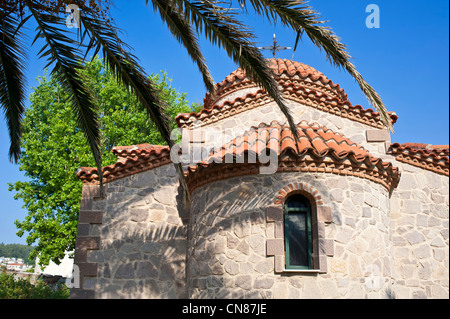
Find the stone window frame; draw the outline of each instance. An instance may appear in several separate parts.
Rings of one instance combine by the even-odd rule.
[[[266,256],[274,256],[274,273],[327,273],[327,257],[334,257],[334,239],[326,238],[325,225],[332,222],[332,212],[330,207],[324,204],[323,199],[318,190],[314,188],[306,183],[296,182],[283,187],[276,195],[276,199],[274,201],[274,205],[267,207],[266,218],[266,223],[274,223],[274,237],[266,240]],[[284,205],[286,198],[296,194],[300,194],[306,197],[311,203],[311,222],[313,246],[313,269],[286,269],[285,252],[284,217]]]

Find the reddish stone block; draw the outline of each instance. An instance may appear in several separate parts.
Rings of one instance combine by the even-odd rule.
[[[77,229],[77,236],[80,237],[85,237],[89,236],[90,225],[89,224],[79,223]]]
[[[267,208],[267,217],[266,217],[268,222],[272,222],[281,221],[283,220],[283,210],[281,206],[271,206]]]
[[[276,221],[275,223],[275,227],[274,232],[275,238],[280,239],[278,238],[284,239],[284,225],[283,221]]]
[[[92,209],[93,205],[93,199],[91,198],[82,198],[80,202],[80,209],[87,210],[88,210]]]
[[[283,255],[276,255],[275,257],[274,266],[275,270],[274,268],[275,273],[282,273],[285,269],[285,256]]]
[[[93,250],[99,249],[100,243],[100,237],[78,237],[76,243],[76,247],[77,249],[81,249],[88,250],[86,249]]]
[[[367,142],[380,142],[389,141],[390,139],[390,135],[389,130],[367,130],[366,133],[366,138]]]
[[[95,299],[95,293],[93,290],[81,289],[71,289],[70,292],[70,299]]]
[[[98,263],[78,263],[76,264],[79,268],[80,274],[81,277],[85,276],[92,277],[97,277]]]
[[[268,239],[266,243],[266,254],[267,256],[284,255],[284,240],[282,239]]]
[[[101,224],[103,219],[103,216],[104,212],[102,211],[94,211],[84,210],[80,210],[79,215],[79,223],[96,224]]]
[[[74,262],[76,264],[80,263],[84,263],[87,262],[87,250],[83,249],[75,249]]]
[[[332,221],[332,212],[330,207],[326,206],[318,206],[317,209],[318,221],[320,222],[331,223]]]

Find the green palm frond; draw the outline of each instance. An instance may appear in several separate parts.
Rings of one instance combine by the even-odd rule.
[[[167,25],[169,29],[176,39],[184,46],[192,60],[196,63],[202,75],[205,86],[209,92],[214,93],[215,88],[213,79],[206,64],[206,62],[198,43],[198,40],[192,28],[181,12],[177,11],[169,0],[152,0],[154,10],[159,12],[161,18]],[[148,0],[146,0],[147,4]]]
[[[174,143],[170,138],[169,118],[166,114],[157,90],[128,48],[118,36],[117,29],[108,19],[104,13],[100,14],[98,10],[90,10],[90,2],[86,4],[86,10],[82,10],[82,25],[84,31],[79,30],[79,42],[70,38],[71,32],[65,27],[65,19],[59,16],[61,8],[50,8],[49,1],[13,0],[0,4],[0,102],[7,121],[11,143],[9,152],[10,160],[17,162],[20,156],[21,120],[23,115],[25,98],[23,65],[25,48],[20,39],[23,35],[20,30],[29,17],[22,18],[27,7],[38,24],[35,41],[41,36],[45,43],[39,53],[40,58],[45,58],[59,82],[69,93],[69,97],[79,125],[85,133],[95,159],[101,183],[102,179],[99,122],[98,115],[94,106],[92,97],[79,72],[81,56],[80,48],[86,49],[86,57],[90,50],[95,50],[94,56],[101,52],[106,63],[117,79],[134,94],[145,109],[166,142],[171,148]],[[256,46],[255,37],[250,28],[239,20],[238,13],[228,9],[229,4],[219,0],[152,0],[153,9],[160,14],[162,20],[179,43],[183,45],[203,76],[203,81],[207,89],[214,94],[214,82],[199,45],[198,36],[203,34],[211,44],[225,50],[230,58],[236,63],[261,87],[272,97],[286,117],[295,138],[299,138],[293,118],[284,100],[265,58]],[[296,32],[295,48],[301,35],[306,34],[315,45],[324,51],[328,60],[334,65],[347,71],[357,82],[369,101],[378,111],[382,120],[389,129],[393,131],[391,119],[379,95],[363,78],[352,63],[346,47],[315,11],[302,0],[237,0],[244,9],[252,8],[256,13],[274,22],[279,21]],[[181,165],[176,166],[182,185],[187,190]],[[83,43],[88,38],[88,46],[82,47]]]
[[[344,69],[354,78],[369,101],[380,114],[380,116],[385,125],[393,132],[393,125],[385,106],[377,92],[366,82],[351,62],[352,58],[348,52],[346,47],[341,41],[339,37],[328,27],[324,26],[325,22],[320,20],[319,14],[309,6],[308,6],[304,0],[249,0],[249,2],[257,14],[264,15],[269,19],[275,21],[280,20],[282,24],[291,28],[299,34],[304,32],[319,49],[323,49],[326,54],[327,59],[334,65]],[[241,5],[245,8],[247,7],[247,1],[243,0],[238,0]]]
[[[102,186],[102,159],[100,147],[100,138],[98,114],[89,91],[84,85],[83,79],[78,71],[81,68],[79,51],[74,47],[78,45],[75,41],[65,35],[68,32],[59,28],[59,26],[64,25],[64,20],[54,15],[47,14],[45,10],[38,10],[27,0],[27,4],[33,16],[37,23],[37,33],[33,43],[40,37],[44,39],[45,43],[39,53],[39,58],[46,58],[48,63],[45,68],[54,65],[51,73],[55,76],[62,87],[68,92],[73,111],[76,115],[78,124],[84,132],[94,157],[98,171],[100,181]]]
[[[23,70],[24,68],[25,49],[21,37],[24,35],[19,31],[20,21],[9,16],[2,16],[0,27],[0,101],[7,123],[10,139],[10,144],[9,155],[10,161],[17,163],[21,152],[20,148],[21,134],[21,121],[25,108],[25,82]]]
[[[83,16],[82,23],[85,28],[85,32],[89,34],[91,40],[88,46],[88,51],[93,48],[97,52],[101,51],[107,66],[108,66],[118,81],[131,91],[145,109],[150,118],[156,126],[162,137],[171,148],[175,144],[171,137],[171,131],[169,118],[164,109],[164,103],[160,100],[158,90],[150,80],[138,63],[136,58],[125,49],[127,46],[120,39],[114,29],[108,27],[108,23],[102,19],[91,17]],[[180,181],[184,189],[186,197],[189,197],[188,189],[184,177],[182,166],[179,162],[178,164],[174,164],[178,173]]]
[[[164,111],[163,103],[159,98],[158,92],[156,88],[146,75],[134,56],[125,50],[126,46],[120,39],[114,29],[108,28],[105,20],[91,17],[83,16],[82,23],[91,39],[88,50],[93,49],[97,52],[101,51],[107,66],[108,66],[118,81],[131,91],[137,97],[139,101],[146,110],[151,119],[155,124],[162,136],[169,146],[174,143],[170,138],[170,131],[169,118]]]
[[[188,22],[192,24],[199,33],[203,33],[210,42],[220,48],[224,48],[230,58],[240,66],[246,73],[250,77],[272,97],[286,118],[295,138],[299,139],[298,133],[292,116],[282,97],[277,84],[269,67],[266,60],[253,41],[255,37],[248,27],[235,17],[238,15],[220,6],[216,5],[217,1],[193,0],[172,0],[172,1]]]

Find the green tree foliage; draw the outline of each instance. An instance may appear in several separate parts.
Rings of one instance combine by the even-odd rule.
[[[0,256],[14,258],[20,258],[24,260],[26,264],[34,264],[34,259],[30,259],[30,254],[34,247],[26,246],[28,245],[14,244],[8,244],[0,243]]]
[[[39,281],[35,284],[33,284],[27,279],[20,278],[14,279],[14,274],[0,273],[0,299],[68,299],[70,294],[69,289],[64,285],[58,285],[55,289],[52,287],[47,285],[43,282]]]
[[[39,255],[40,264],[47,265],[51,259],[57,264],[64,256],[64,252],[74,250],[80,204],[82,184],[75,174],[79,167],[94,167],[96,163],[81,129],[78,125],[65,92],[54,77],[39,77],[39,84],[33,91],[30,98],[31,106],[26,112],[23,122],[22,156],[20,160],[20,170],[24,171],[29,180],[9,184],[9,191],[16,191],[15,199],[22,199],[28,214],[23,221],[16,221],[19,237],[27,233],[27,244],[38,244],[31,254],[33,258]],[[115,146],[145,143],[156,144],[166,144],[164,140],[135,97],[116,82],[113,75],[105,70],[101,62],[97,59],[86,65],[82,72],[95,99],[95,103],[99,113],[103,162],[104,166],[116,163],[116,158],[110,151]],[[186,98],[186,94],[180,94],[170,85],[171,80],[164,73],[149,76],[151,81],[158,88],[160,97],[167,106],[166,112],[171,118],[173,129],[176,125],[174,118],[179,112],[191,112],[191,108]]]

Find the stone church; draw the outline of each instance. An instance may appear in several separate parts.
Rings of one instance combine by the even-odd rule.
[[[314,68],[291,60],[270,59],[269,64],[297,125],[299,140],[295,139],[276,103],[238,68],[217,85],[217,94],[213,97],[207,94],[201,112],[177,115],[179,143],[171,150],[165,146],[145,144],[115,147],[112,151],[117,157],[117,163],[103,168],[104,192],[100,197],[97,169],[82,167],[76,172],[83,183],[83,187],[75,254],[75,264],[79,273],[79,287],[71,290],[71,298],[404,298],[449,298],[449,147],[414,143],[392,143],[390,133],[374,110],[351,104],[344,90]],[[182,190],[174,163],[182,164],[189,194]],[[394,124],[398,118],[392,111],[390,117]]]

